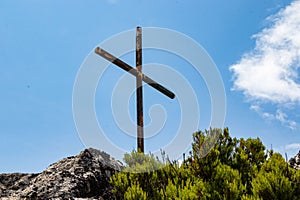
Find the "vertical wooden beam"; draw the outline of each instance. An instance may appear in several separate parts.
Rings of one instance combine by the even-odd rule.
[[[142,76],[142,29],[141,27],[137,27],[136,32],[136,68],[138,72],[138,74],[136,77],[136,87],[137,115],[137,144],[138,152],[140,152],[144,153],[144,127],[143,118],[143,97]]]

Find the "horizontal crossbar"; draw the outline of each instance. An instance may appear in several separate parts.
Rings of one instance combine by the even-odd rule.
[[[124,70],[128,72],[136,77],[138,75],[138,71],[137,70],[121,60],[117,58],[111,54],[104,50],[99,47],[98,46],[95,50],[95,53],[101,56],[107,60],[111,62]],[[169,90],[152,79],[147,76],[143,74],[142,75],[142,80],[149,85],[162,93],[172,99],[176,98],[175,97],[175,94]]]

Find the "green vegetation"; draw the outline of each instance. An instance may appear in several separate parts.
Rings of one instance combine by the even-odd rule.
[[[124,156],[124,160],[127,166],[123,172],[117,173],[111,177],[111,182],[114,188],[113,191],[118,199],[138,200],[147,199],[160,200],[158,199],[190,200],[194,199],[231,200],[239,199],[246,200],[256,200],[260,199],[267,200],[300,200],[300,171],[289,167],[281,155],[272,151],[267,151],[259,138],[253,139],[239,139],[230,137],[228,127],[223,130],[219,129],[211,129],[204,132],[200,131],[193,134],[193,138],[192,149],[187,159],[180,166],[177,162],[171,161],[162,153],[162,161],[152,155],[145,155],[137,152],[133,152]],[[216,143],[211,149],[212,143]]]

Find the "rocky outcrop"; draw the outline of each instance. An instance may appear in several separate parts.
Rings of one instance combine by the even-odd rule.
[[[300,169],[300,150],[297,155],[296,155],[288,161],[291,167],[295,168],[296,169]]]
[[[109,182],[110,176],[117,171],[121,171],[123,166],[121,162],[115,160],[109,155],[104,152],[91,148],[83,151],[78,155],[63,159],[51,165],[44,171],[38,174],[22,174],[18,173],[10,174],[0,174],[0,195],[1,199],[71,199],[115,199],[111,191],[112,188]]]
[[[0,174],[0,197],[11,197],[19,191],[21,191],[23,190],[29,185],[30,181],[31,180],[37,176],[37,174],[25,174],[17,173],[14,173],[10,174]]]

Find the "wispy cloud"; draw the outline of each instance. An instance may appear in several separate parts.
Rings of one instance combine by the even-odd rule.
[[[280,121],[281,123],[286,124],[290,127],[296,127],[296,122],[289,120],[287,114],[281,110],[284,105],[300,105],[300,80],[298,72],[300,68],[300,1],[298,0],[293,2],[275,15],[268,18],[270,26],[266,28],[259,33],[253,36],[256,41],[255,47],[252,51],[245,53],[239,61],[230,67],[230,69],[233,73],[233,77],[234,83],[233,90],[240,91],[252,102],[258,103],[260,104],[271,103],[277,107],[276,112],[272,113],[263,112],[261,108],[254,105],[250,106],[252,110],[259,111],[261,116],[268,119],[275,119]]]
[[[263,118],[267,120],[277,120],[281,122],[281,124],[293,130],[294,130],[297,128],[298,124],[293,120],[289,119],[287,114],[285,112],[278,108],[277,109],[275,113],[272,113],[264,111],[259,105],[255,105],[255,104],[250,106],[250,109],[255,111]]]
[[[295,150],[293,149],[299,150],[300,148],[300,143],[291,143],[293,144],[289,144],[285,146],[285,149],[290,150]]]

